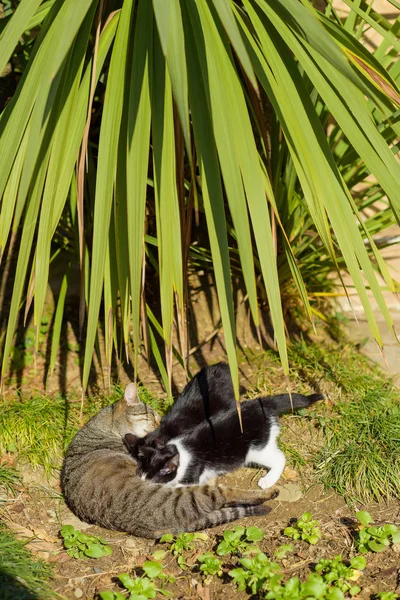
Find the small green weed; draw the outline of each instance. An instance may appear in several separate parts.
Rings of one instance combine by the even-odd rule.
[[[350,562],[350,566],[347,566],[343,563],[341,555],[337,555],[332,559],[320,559],[315,567],[315,571],[322,576],[324,581],[328,583],[332,583],[344,593],[349,593],[350,596],[354,596],[358,594],[361,588],[356,585],[352,585],[352,581],[356,580],[359,574],[358,572],[364,570],[366,567],[366,559],[361,556],[354,557]]]
[[[260,529],[256,527],[250,527],[246,528],[238,526],[231,530],[226,530],[223,534],[223,539],[219,544],[216,551],[219,556],[223,556],[230,553],[235,555],[246,554],[253,552],[258,552],[259,548],[255,545],[250,545],[254,542],[258,542],[262,540],[264,536],[264,532]]]
[[[146,561],[142,566],[143,574],[141,577],[131,578],[128,574],[124,573],[119,574],[118,578],[125,589],[131,593],[128,597],[123,593],[119,592],[103,591],[98,594],[102,600],[143,600],[155,598],[159,593],[165,596],[171,596],[170,592],[158,584],[155,580],[158,579],[161,581],[172,582],[176,579],[163,573],[164,566],[160,562],[152,561]]]
[[[16,487],[21,484],[22,480],[21,476],[15,468],[7,465],[0,464],[0,488],[4,489],[8,492],[12,494],[16,494]]]
[[[286,583],[282,584],[278,581],[271,581],[269,585],[269,590],[265,597],[266,600],[300,600],[304,599],[309,600],[344,600],[344,594],[338,587],[332,586],[325,582],[321,576],[316,573],[311,573],[303,583],[299,578],[295,577],[290,578]]]
[[[104,556],[111,555],[112,551],[111,547],[107,545],[107,541],[102,538],[86,534],[76,529],[71,525],[64,525],[60,531],[63,541],[64,546],[67,550],[68,555],[74,558],[82,558],[86,557],[93,558],[100,558]]]
[[[303,583],[299,578],[293,577],[284,583],[282,581],[284,575],[279,565],[271,561],[264,553],[258,553],[254,558],[243,558],[238,561],[244,567],[233,569],[228,573],[240,591],[249,590],[254,595],[266,592],[265,599],[270,600],[300,600],[304,599],[311,600],[343,600],[345,592],[354,595],[360,591],[360,587],[347,584],[347,580],[354,576],[356,567],[366,567],[362,557],[357,557],[352,564],[351,568],[345,566],[341,561],[341,557],[336,557],[332,561],[318,562],[320,573],[311,573]],[[342,567],[346,568],[345,572]]]
[[[400,532],[395,524],[386,524],[382,526],[369,526],[373,523],[373,519],[369,513],[365,511],[359,511],[355,514],[359,522],[359,527],[355,537],[356,547],[361,553],[365,553],[369,551],[376,552],[382,552],[389,546],[392,544],[400,544]]]
[[[284,544],[275,549],[274,554],[277,559],[281,559],[285,557],[287,553],[292,552],[293,552],[293,546],[290,544]]]
[[[314,545],[318,542],[321,537],[321,533],[318,521],[312,519],[312,515],[308,512],[304,512],[294,525],[286,528],[283,533],[287,536],[295,540],[300,539],[307,542],[312,545]]]
[[[215,556],[212,552],[207,552],[198,556],[197,560],[200,564],[199,568],[202,573],[207,576],[211,576],[211,577],[216,575],[221,576],[222,574],[222,561]]]
[[[194,542],[198,540],[204,541],[209,538],[206,534],[198,533],[182,533],[175,537],[171,534],[166,534],[160,539],[160,543],[169,543],[170,545],[169,549],[174,556],[176,557],[178,565],[183,569],[186,569],[187,567],[184,555],[184,551],[194,549]]]
[[[278,583],[283,577],[280,566],[276,563],[271,561],[265,554],[260,552],[254,558],[242,558],[238,561],[244,568],[231,569],[228,573],[241,591],[250,589],[252,594],[256,594],[262,590],[266,590],[268,584]]]
[[[398,600],[399,597],[397,593],[396,592],[388,591],[386,592],[381,592],[377,593],[374,597],[374,600]]]

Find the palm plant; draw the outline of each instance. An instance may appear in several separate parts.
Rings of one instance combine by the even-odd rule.
[[[54,363],[71,266],[79,259],[81,278],[80,326],[86,329],[83,387],[87,385],[101,307],[108,364],[114,350],[133,344],[135,373],[143,335],[160,332],[165,342],[167,373],[164,378],[167,388],[172,366],[172,332],[175,310],[182,357],[186,346],[185,319],[187,273],[193,251],[192,215],[206,226],[208,251],[212,262],[226,346],[236,391],[238,387],[230,261],[238,259],[254,324],[259,326],[257,279],[268,303],[283,370],[289,374],[281,294],[286,285],[293,287],[311,321],[314,313],[310,296],[332,271],[348,270],[365,309],[372,334],[381,346],[380,334],[366,292],[370,288],[388,324],[393,325],[375,273],[380,272],[390,290],[397,289],[374,242],[373,234],[400,217],[400,166],[396,158],[399,131],[399,19],[393,25],[372,10],[372,2],[345,0],[352,10],[346,20],[340,20],[329,2],[324,12],[317,12],[308,0],[130,0],[23,0],[6,4],[5,16],[0,22],[0,73],[10,60],[18,85],[2,112],[0,122],[0,261],[19,231],[20,237],[14,287],[3,348],[2,379],[6,373],[17,320],[24,300],[26,316],[33,303],[34,329],[39,332],[52,256],[62,248],[69,250],[55,317],[52,357]],[[153,270],[159,283],[161,325],[146,306],[146,263]],[[383,41],[372,55],[359,41],[364,28],[376,28]],[[365,220],[362,212],[379,199],[386,204],[379,216]],[[363,191],[352,195],[353,187],[364,183]]]

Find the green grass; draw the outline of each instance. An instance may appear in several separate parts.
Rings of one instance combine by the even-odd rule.
[[[307,392],[320,384],[329,385],[333,399],[342,394],[346,396],[358,398],[372,386],[382,385],[385,391],[394,386],[377,365],[360,353],[355,345],[345,338],[342,331],[340,341],[334,343],[324,335],[324,340],[317,342],[303,339],[302,341],[292,343],[288,349],[290,364],[290,378],[292,389],[299,393]],[[250,362],[256,361],[259,365],[256,384],[250,388],[250,397],[260,393],[277,393],[277,388],[284,390],[285,386],[278,354],[271,350],[256,355],[248,351],[247,356]]]
[[[382,386],[386,395],[393,386],[376,364],[360,353],[352,342],[343,342],[334,344],[330,343],[311,343],[302,342],[293,344],[289,352],[293,376],[298,377],[312,385],[327,382],[335,386],[337,395],[343,393],[350,398],[359,398],[371,389],[371,384],[375,387]]]
[[[45,563],[41,560],[33,559],[30,553],[25,547],[25,543],[17,540],[14,536],[5,526],[0,523],[0,596],[2,600],[40,600],[53,599],[59,596],[48,588],[47,581],[51,577],[52,569],[50,565]]]
[[[330,409],[319,404],[310,414],[318,414],[317,423],[321,428],[323,435],[323,447],[315,457],[314,463],[322,481],[326,486],[334,489],[351,502],[366,502],[394,497],[400,499],[400,391],[394,386],[393,381],[385,376],[378,366],[359,353],[352,343],[330,346],[296,344],[291,350],[292,366],[305,379],[312,383],[323,383],[331,388],[328,395],[334,404]]]
[[[322,426],[326,441],[326,445],[320,452],[316,459],[316,466],[325,485],[333,488],[351,502],[358,501],[366,503],[373,500],[387,499],[391,497],[400,498],[400,406],[398,402],[398,393],[375,385],[360,398],[337,404],[330,419],[325,419]]]
[[[47,473],[60,465],[63,449],[65,449],[79,427],[79,409],[69,407],[63,399],[59,397],[51,398],[42,396],[31,399],[24,402],[11,402],[0,406],[0,451],[16,453],[20,457],[27,459],[34,466],[42,465]]]
[[[139,388],[139,397],[141,401],[150,406],[157,412],[160,414],[164,414],[167,410],[171,403],[167,398],[158,398],[151,394],[145,386],[141,385]],[[121,396],[124,389],[120,388],[121,392]]]
[[[13,467],[6,465],[0,464],[0,492],[2,488],[11,494],[15,494],[16,490],[16,486],[18,486],[21,482],[21,477],[17,470]]]

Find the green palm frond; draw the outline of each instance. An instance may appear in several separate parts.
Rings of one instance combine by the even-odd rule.
[[[82,269],[82,307],[87,306],[82,384],[87,386],[100,318],[103,324],[107,367],[111,368],[113,352],[129,356],[132,346],[135,373],[144,338],[155,358],[169,393],[173,355],[185,363],[187,350],[185,333],[187,257],[190,265],[212,265],[227,352],[237,395],[238,385],[232,276],[240,276],[256,328],[260,325],[259,304],[266,301],[284,373],[289,374],[283,300],[291,289],[310,321],[321,312],[312,300],[333,288],[331,273],[349,273],[363,305],[372,333],[381,347],[381,336],[369,301],[371,292],[390,327],[392,323],[377,275],[382,275],[389,290],[398,291],[373,238],[378,232],[400,219],[399,109],[400,101],[399,21],[390,24],[371,8],[371,3],[346,1],[351,10],[348,18],[341,21],[329,3],[324,14],[316,11],[309,0],[170,0],[109,0],[22,0],[13,14],[0,21],[0,72],[9,62],[19,73],[14,93],[0,109],[0,261],[12,236],[20,240],[10,309],[2,350],[2,380],[6,375],[19,312],[32,306],[35,332],[40,328],[53,253],[68,252],[55,315],[50,370],[54,367],[72,264],[79,263]],[[372,54],[362,43],[362,33],[367,26],[380,34],[382,41]],[[206,240],[204,248],[190,246],[197,234],[189,228],[195,206],[197,226]],[[149,289],[160,305],[159,318],[145,304],[145,291]],[[365,217],[365,211],[379,201],[384,207],[378,215]],[[91,116],[87,148],[84,131],[89,112]],[[157,338],[165,340],[165,359],[159,352]],[[75,173],[81,151],[85,166],[82,179],[82,167]],[[179,334],[179,352],[173,334],[174,323]],[[39,338],[36,334],[35,352],[39,351]]]

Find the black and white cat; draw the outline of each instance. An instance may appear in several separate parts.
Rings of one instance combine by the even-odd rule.
[[[243,433],[241,431],[236,407],[217,413],[199,424],[190,431],[174,437],[167,442],[155,439],[152,446],[148,446],[141,440],[132,436],[126,441],[132,454],[137,460],[137,474],[145,479],[174,486],[202,484],[218,475],[233,471],[245,465],[254,464],[268,468],[269,472],[258,480],[258,484],[263,490],[272,487],[279,479],[285,467],[285,454],[277,447],[277,440],[280,431],[279,416],[294,409],[305,408],[325,397],[319,393],[308,396],[297,394],[281,394],[281,395],[259,398],[241,403]]]

